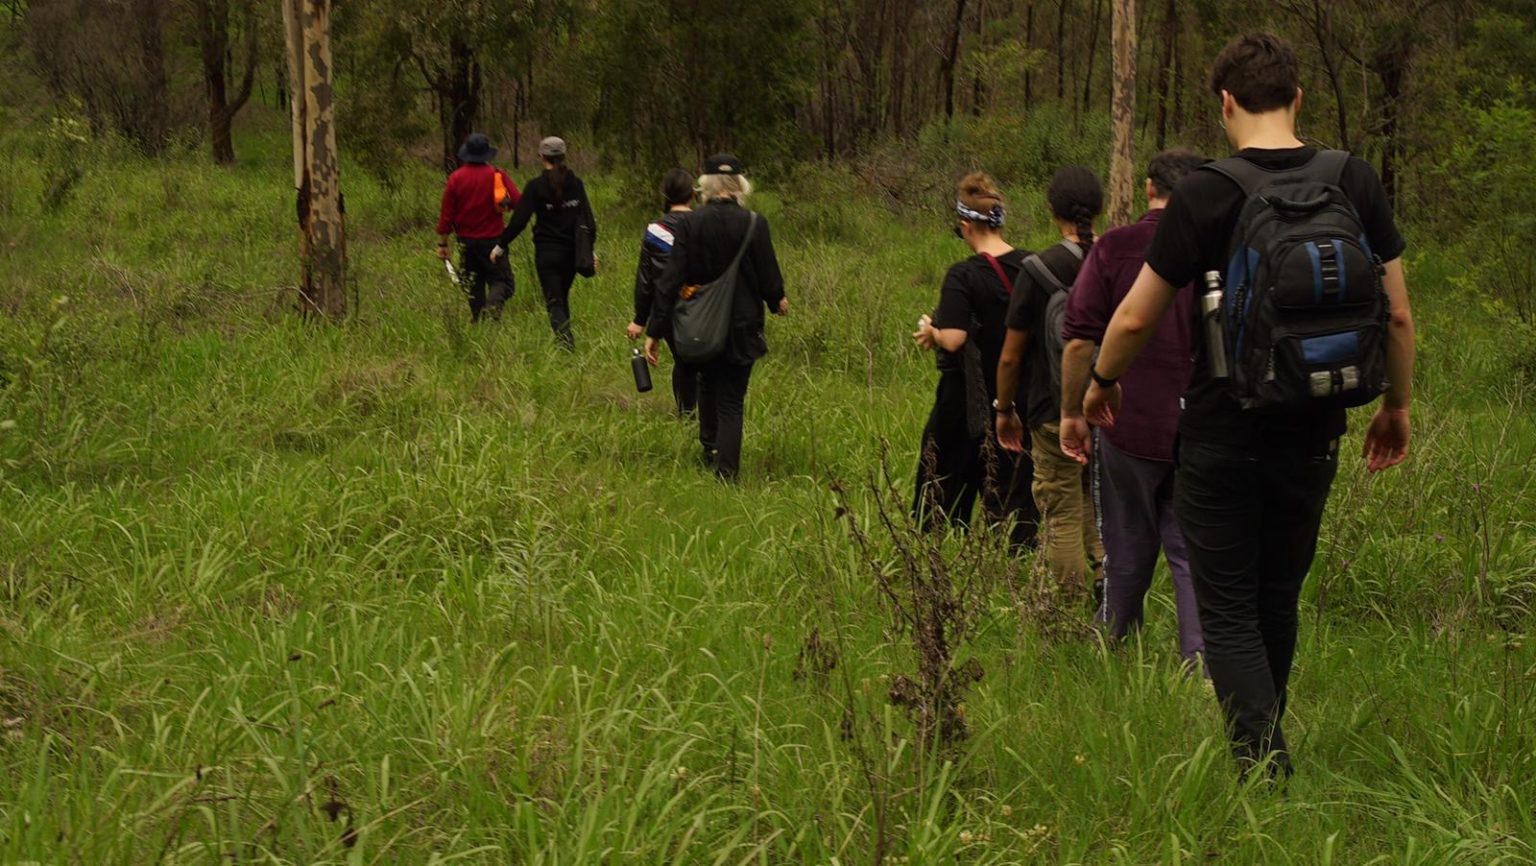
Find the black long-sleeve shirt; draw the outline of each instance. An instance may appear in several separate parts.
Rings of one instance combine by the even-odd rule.
[[[670,260],[657,283],[647,331],[651,337],[665,338],[671,335],[673,309],[683,285],[706,285],[722,275],[741,248],[750,224],[750,211],[731,200],[716,200],[706,205],[679,223]],[[748,364],[767,353],[767,344],[763,333],[767,309],[776,309],[785,296],[781,271],[776,257],[767,220],[759,215],[754,233],[740,265],[733,305],[731,334],[722,360],[735,364]]]
[[[634,288],[634,324],[644,326],[648,323],[655,297],[656,284],[670,259],[678,227],[687,215],[688,211],[673,211],[666,213],[648,226],[642,241]]]
[[[547,170],[526,184],[508,225],[499,238],[503,247],[510,245],[521,233],[536,213],[537,217],[533,231],[533,242],[536,249],[557,249],[574,251],[577,225],[587,225],[591,231],[594,244],[597,237],[597,229],[591,206],[582,181],[572,172],[567,172],[561,195],[557,197],[550,174]]]

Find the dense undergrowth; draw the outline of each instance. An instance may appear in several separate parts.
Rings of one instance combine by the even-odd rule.
[[[795,314],[775,323],[749,399],[745,485],[722,489],[697,469],[691,437],[659,395],[635,396],[626,374],[630,269],[645,209],[594,177],[603,274],[576,287],[577,354],[553,352],[523,244],[513,252],[520,291],[500,327],[475,327],[429,251],[438,180],[426,169],[401,174],[387,190],[358,170],[346,173],[356,317],[338,328],[298,321],[280,290],[294,279],[284,136],[256,129],[229,170],[190,156],[154,162],[84,141],[64,165],[54,132],[10,114],[0,148],[0,861],[97,863],[868,863],[876,851],[917,863],[1510,863],[1536,860],[1536,647],[1525,642],[1536,585],[1531,387],[1504,362],[1519,334],[1480,305],[1455,260],[1415,233],[1408,267],[1422,335],[1414,456],[1405,468],[1370,480],[1357,460],[1343,464],[1308,593],[1292,710],[1299,774],[1284,795],[1236,782],[1209,691],[1180,675],[1166,590],[1160,587],[1143,641],[1115,652],[1050,625],[1029,596],[1030,564],[976,558],[991,574],[958,657],[980,675],[959,707],[970,735],[959,748],[922,750],[891,688],[918,668],[905,632],[891,626],[876,577],[902,574],[895,544],[877,526],[878,502],[903,500],[935,375],[906,337],[960,248],[943,221],[849,174],[819,168],[773,182],[758,203],[773,222]],[[1036,191],[1016,190],[1014,236],[1045,240]],[[862,549],[838,519],[841,507],[870,540]]]

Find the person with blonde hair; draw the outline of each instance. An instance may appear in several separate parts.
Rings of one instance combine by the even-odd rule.
[[[1011,247],[1002,235],[1007,208],[991,176],[977,172],[960,181],[955,205],[956,233],[974,253],[951,267],[944,278],[936,311],[921,318],[914,339],[919,347],[935,351],[940,375],[934,405],[922,435],[913,512],[919,523],[930,530],[943,525],[968,526],[977,497],[981,498],[984,517],[993,526],[1012,521],[1011,540],[1018,546],[1034,544],[1039,517],[1028,487],[1033,474],[1030,455],[1011,453],[999,447],[993,428],[993,408],[997,394],[996,373],[1006,331],[1005,322],[1011,293],[1028,253]]]
[[[766,219],[746,207],[753,189],[738,159],[726,153],[708,158],[699,179],[701,207],[677,226],[667,267],[656,281],[644,352],[651,365],[659,363],[659,343],[672,336],[673,314],[681,294],[715,282],[739,259],[739,268],[733,289],[729,332],[719,356],[698,362],[699,382],[698,411],[704,459],[721,481],[734,482],[740,473],[745,399],[753,366],[768,350],[764,332],[767,311],[786,316],[790,308]]]

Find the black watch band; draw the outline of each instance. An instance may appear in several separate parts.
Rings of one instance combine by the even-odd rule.
[[[1117,384],[1119,378],[1108,378],[1101,376],[1095,367],[1090,367],[1090,375],[1094,383],[1105,389],[1113,387]]]

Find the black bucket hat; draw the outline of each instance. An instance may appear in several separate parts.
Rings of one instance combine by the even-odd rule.
[[[457,154],[460,161],[469,164],[482,164],[487,163],[494,159],[498,150],[490,144],[488,137],[481,133],[472,133],[466,139]]]
[[[733,175],[742,175],[744,170],[741,162],[735,155],[723,153],[709,157],[704,164],[702,174]]]

